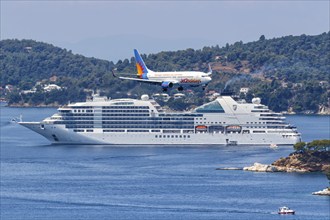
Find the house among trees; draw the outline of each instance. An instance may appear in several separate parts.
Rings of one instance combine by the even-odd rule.
[[[31,47],[26,47],[24,48],[26,52],[31,52],[33,48]]]
[[[181,93],[178,93],[174,94],[174,99],[178,99],[186,97],[185,96],[185,94]]]
[[[243,88],[240,88],[240,93],[242,93],[246,95],[248,93],[249,89],[250,88],[245,87],[241,87]]]
[[[320,81],[319,84],[321,87],[327,87],[329,83],[327,82],[329,81]]]
[[[170,96],[168,94],[164,93],[161,94],[157,93],[152,95],[153,99],[158,100],[163,100],[161,101],[167,102],[170,98]]]
[[[45,90],[43,91],[49,92],[53,90],[59,90],[63,89],[59,86],[55,84],[48,84],[50,85],[46,85],[43,89]]]
[[[52,82],[56,82],[58,77],[55,75],[54,75],[48,79],[50,80],[48,81]]]
[[[9,93],[12,92],[14,92],[12,91],[16,88],[12,85],[9,84],[5,86],[5,90],[9,92]]]
[[[35,87],[29,90],[25,90],[21,91],[21,94],[27,94],[36,93],[36,88]]]

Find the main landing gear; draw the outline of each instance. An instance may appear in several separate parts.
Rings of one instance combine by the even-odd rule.
[[[208,84],[206,84],[203,86],[202,87],[203,92],[206,88]]]
[[[181,86],[179,88],[178,86],[178,91],[183,91],[184,88]]]

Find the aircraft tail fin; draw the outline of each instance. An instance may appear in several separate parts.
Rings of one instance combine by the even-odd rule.
[[[136,49],[134,49],[134,53],[136,62],[137,72],[137,76],[140,78],[145,78],[147,77],[147,73],[150,71],[145,64],[142,58],[139,53]]]

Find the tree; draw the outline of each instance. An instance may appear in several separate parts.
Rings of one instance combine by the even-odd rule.
[[[265,40],[265,36],[263,35],[261,35],[259,39],[259,41],[264,41]]]
[[[329,151],[330,149],[330,140],[326,140],[326,139],[324,140],[314,140],[311,142],[307,144],[307,148],[310,150],[321,151]]]
[[[298,152],[304,152],[305,150],[306,143],[304,142],[299,142],[295,144],[294,143],[294,147],[293,145],[295,151]]]

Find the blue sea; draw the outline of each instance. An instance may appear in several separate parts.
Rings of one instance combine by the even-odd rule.
[[[179,219],[237,219],[266,220],[279,219],[330,220],[330,197],[312,195],[312,192],[322,190],[330,184],[322,173],[301,174],[297,173],[257,173],[238,170],[215,170],[220,167],[241,167],[251,165],[255,162],[270,163],[281,157],[285,157],[292,151],[292,147],[280,147],[275,150],[267,146],[227,147],[223,146],[181,147],[141,147],[135,148],[123,147],[52,145],[41,136],[17,124],[9,123],[10,118],[23,114],[23,121],[39,121],[57,111],[53,108],[19,108],[1,107],[1,215],[0,220],[15,219],[119,219],[154,219],[158,220]],[[287,116],[287,120],[298,127],[304,141],[310,141],[314,139],[330,139],[330,116],[313,116],[295,115]],[[283,216],[276,214],[279,206],[288,206],[297,211],[295,216]]]

